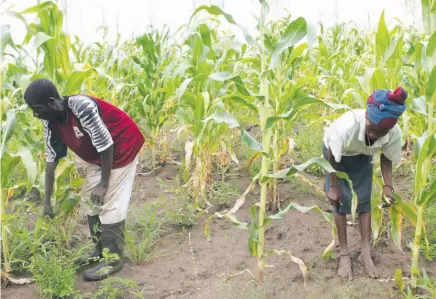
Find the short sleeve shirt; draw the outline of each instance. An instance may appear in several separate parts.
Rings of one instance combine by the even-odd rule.
[[[386,158],[396,164],[401,161],[402,153],[402,147],[403,143],[401,130],[398,124],[397,124],[384,136],[375,141],[371,146],[367,146],[365,141],[366,135],[365,126],[366,122],[365,109],[355,109],[345,113],[333,122],[329,127],[325,129],[324,140],[324,145],[331,150],[336,162],[340,163],[342,156],[353,156],[361,154],[368,155],[373,155],[382,152]]]

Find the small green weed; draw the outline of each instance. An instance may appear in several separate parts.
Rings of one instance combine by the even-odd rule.
[[[128,298],[144,298],[142,292],[137,285],[136,281],[122,278],[114,276],[111,276],[103,281],[100,286],[98,290],[92,293],[86,293],[82,295],[76,295],[73,299],[101,299],[99,298],[111,299],[126,298],[128,295]]]
[[[125,248],[127,257],[137,264],[147,261],[151,261],[155,254],[155,246],[162,232],[163,232],[162,227],[165,222],[165,218],[159,215],[159,204],[146,204],[141,212],[135,215],[131,216],[128,222],[129,224],[125,232]]]
[[[53,244],[47,246],[43,246],[39,252],[32,256],[30,264],[27,269],[31,272],[39,287],[41,296],[45,298],[65,297],[76,293],[76,289],[75,285],[77,265],[74,264],[71,252],[62,249]]]
[[[233,186],[228,183],[221,181],[213,181],[213,185],[211,186],[207,195],[208,200],[211,204],[219,206],[228,206],[230,202],[230,198],[234,197],[239,195],[239,192],[237,188]]]
[[[316,122],[309,126],[302,126],[294,129],[292,136],[294,138],[295,146],[294,152],[290,155],[295,155],[298,163],[302,163],[314,157],[321,156],[322,152],[323,138],[324,134],[322,122]],[[314,165],[307,168],[305,172],[320,176],[324,175],[321,167],[317,165]]]
[[[178,203],[177,202],[174,208],[169,210],[168,212],[168,216],[171,224],[172,224],[183,229],[189,228],[193,226],[196,222],[197,217],[195,204],[192,202],[182,204]]]

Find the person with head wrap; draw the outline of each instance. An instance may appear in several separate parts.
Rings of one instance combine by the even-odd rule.
[[[397,123],[399,118],[406,108],[405,101],[408,95],[406,91],[400,87],[394,91],[386,90],[375,90],[367,100],[367,109],[357,109],[346,112],[332,123],[325,131],[323,143],[323,155],[337,171],[345,172],[353,183],[353,189],[358,199],[357,212],[359,216],[361,239],[361,253],[358,259],[365,267],[370,277],[375,278],[379,277],[379,272],[372,259],[370,253],[371,219],[371,199],[373,168],[373,155],[381,153],[380,157],[381,171],[385,185],[382,191],[382,197],[393,199],[392,165],[401,161],[403,140],[401,130]],[[340,255],[338,275],[347,279],[352,279],[352,273],[350,255],[347,244],[346,215],[351,213],[352,192],[348,183],[334,174],[327,174],[324,186],[326,195],[333,207],[335,222],[337,227],[340,246]]]

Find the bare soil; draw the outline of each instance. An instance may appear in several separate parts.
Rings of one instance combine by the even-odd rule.
[[[174,230],[162,238],[159,247],[166,253],[149,263],[138,265],[128,261],[122,271],[116,274],[120,277],[137,281],[138,285],[143,289],[144,298],[162,299],[167,298],[217,299],[232,298],[356,298],[397,298],[392,278],[396,269],[400,267],[406,275],[410,275],[408,249],[398,250],[391,241],[385,246],[378,246],[373,249],[376,265],[382,273],[381,279],[371,279],[357,260],[360,248],[359,242],[360,238],[358,226],[348,226],[349,245],[352,257],[354,281],[342,281],[336,274],[338,264],[336,260],[326,261],[321,258],[321,254],[331,240],[331,226],[320,214],[310,212],[306,215],[292,210],[283,221],[271,223],[266,233],[267,249],[285,249],[303,260],[309,269],[309,277],[306,291],[303,284],[303,277],[297,265],[287,256],[269,256],[267,263],[272,267],[266,268],[264,282],[260,287],[247,271],[226,281],[231,276],[247,269],[257,277],[257,258],[250,255],[247,244],[248,232],[235,227],[226,220],[217,219],[211,220],[211,240],[207,240],[204,233],[205,215],[196,225],[184,231]],[[169,165],[160,170],[155,176],[137,177],[131,205],[131,213],[145,203],[163,200],[162,195],[165,191],[160,180],[170,183],[177,171],[176,167]],[[278,187],[283,206],[291,201],[306,206],[318,205],[325,210],[329,209],[327,201],[303,184],[294,180],[280,183]],[[2,290],[2,298],[14,298],[18,299],[39,298],[37,285],[14,285]],[[259,199],[259,190],[255,189],[247,198],[245,204],[237,213],[238,220],[250,221],[249,208]],[[77,286],[82,293],[91,292],[99,287],[99,283],[84,282],[79,272],[77,279]],[[227,180],[243,192],[249,183],[248,174]],[[422,260],[421,264],[430,275],[436,275],[436,264]],[[320,187],[323,179],[311,178]],[[80,229],[87,235],[87,228],[84,224]],[[398,184],[403,186],[407,189],[407,184]]]

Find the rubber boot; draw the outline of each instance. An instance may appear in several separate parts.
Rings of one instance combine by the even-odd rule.
[[[89,228],[93,242],[95,243],[95,247],[93,251],[89,254],[85,256],[79,258],[74,262],[77,264],[82,266],[96,262],[98,262],[102,256],[101,237],[101,233],[100,229],[101,223],[98,215],[92,216],[88,215],[87,218],[88,218],[88,222]]]
[[[103,259],[100,263],[88,270],[84,272],[84,280],[89,281],[98,281],[106,278],[110,275],[115,273],[119,271],[123,268],[124,263],[122,253],[122,248],[124,237],[125,220],[114,224],[102,224],[101,227],[102,234],[101,243],[103,249],[108,248],[110,254],[117,254],[118,258],[113,260],[110,256],[107,261]]]

